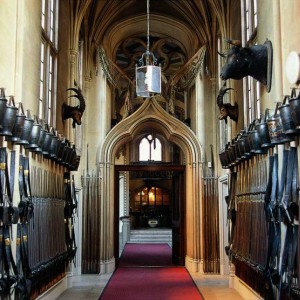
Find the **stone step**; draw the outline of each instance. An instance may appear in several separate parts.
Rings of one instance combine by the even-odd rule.
[[[143,241],[145,240],[162,241],[172,241],[172,236],[130,236],[130,241],[137,240]]]
[[[127,242],[132,243],[172,243],[172,240],[170,239],[131,239]]]
[[[129,236],[132,238],[154,238],[152,239],[158,238],[162,238],[171,239],[172,237],[173,236],[169,234],[161,235],[163,234],[148,235],[138,234],[134,234]]]
[[[172,230],[170,229],[143,229],[139,230],[131,230],[130,235],[130,240],[127,242],[136,243],[171,243],[172,241]]]
[[[141,230],[132,229],[129,231],[133,234],[137,234],[135,233],[142,234],[168,234],[172,235],[172,230],[165,229],[157,230],[159,229],[154,230],[156,229],[144,229],[146,230],[141,229]]]

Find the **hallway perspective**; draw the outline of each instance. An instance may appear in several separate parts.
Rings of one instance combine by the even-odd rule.
[[[178,299],[204,299],[208,300],[219,299],[226,299],[237,300],[244,299],[233,289],[228,288],[229,280],[228,276],[189,274],[185,268],[172,265],[172,248],[167,244],[151,244],[147,243],[141,244],[127,243],[122,253],[120,260],[119,267],[112,275],[87,275],[73,277],[73,288],[66,291],[58,298],[60,300],[81,299],[85,298],[106,300],[111,299],[117,300],[128,299],[148,299],[147,297],[154,299],[173,300]]]
[[[300,300],[300,54],[300,0],[0,0],[0,38],[3,46],[0,51],[0,300],[84,300],[173,300]]]

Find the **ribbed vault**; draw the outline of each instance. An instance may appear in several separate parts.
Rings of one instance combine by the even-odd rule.
[[[216,40],[218,35],[226,36],[226,24],[230,18],[227,8],[232,0],[150,0],[150,33],[156,36],[169,38],[183,48],[188,61],[204,44],[209,49],[207,65],[211,72],[214,68],[213,64],[216,54]],[[75,48],[78,41],[79,29],[82,28],[81,33],[86,43],[91,60],[94,60],[97,47],[104,47],[105,51],[109,58],[114,62],[117,46],[130,37],[134,37],[142,35],[146,36],[146,0],[105,0],[101,1],[97,0],[70,0],[70,6],[73,6],[72,15],[74,18],[74,41],[70,43]],[[86,70],[88,75],[90,70]]]

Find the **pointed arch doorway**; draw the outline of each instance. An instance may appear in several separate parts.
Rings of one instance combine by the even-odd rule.
[[[172,221],[171,219],[172,229],[172,263],[175,265],[179,265],[183,266],[185,263],[186,243],[185,236],[185,165],[171,165],[157,164],[155,165],[115,165],[115,189],[114,210],[115,214],[114,231],[114,256],[116,260],[116,266],[118,266],[120,245],[119,244],[119,197],[119,172],[130,171],[145,172],[157,172],[166,171],[172,173],[172,180],[171,201]]]
[[[180,168],[182,168],[178,181],[184,182],[185,189],[182,189],[184,196],[180,202],[184,207],[179,210],[185,212],[185,217],[183,221],[178,223],[179,229],[179,238],[182,242],[179,243],[179,251],[184,258],[180,258],[188,269],[194,272],[203,271],[203,246],[201,242],[202,234],[201,235],[202,221],[201,217],[202,211],[202,150],[199,141],[192,130],[182,122],[172,116],[163,109],[154,97],[145,100],[141,107],[131,115],[116,125],[107,135],[102,146],[99,164],[102,179],[101,184],[101,208],[100,233],[101,247],[100,251],[101,265],[100,269],[102,273],[109,273],[115,270],[118,255],[117,254],[116,227],[115,223],[119,221],[116,209],[118,205],[116,177],[118,172],[117,168],[127,168],[131,165],[126,165],[117,167],[115,160],[118,151],[120,147],[133,140],[134,137],[146,128],[150,128],[164,136],[167,141],[176,144],[181,150],[184,157],[184,161]]]

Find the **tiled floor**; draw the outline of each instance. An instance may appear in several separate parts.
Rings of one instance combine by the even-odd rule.
[[[73,287],[67,290],[57,299],[64,300],[74,300],[85,299],[94,300],[98,299],[101,293],[106,285],[108,281],[112,274],[106,274],[104,275],[89,275],[73,276],[72,283]]]
[[[90,275],[74,276],[72,280],[73,284],[72,288],[65,291],[58,299],[61,300],[78,300],[85,299],[94,300],[98,299],[105,286],[109,279],[111,275],[107,274],[105,275]],[[196,273],[191,275],[202,294],[206,300],[217,300],[221,299],[224,300],[228,299],[233,300],[238,300],[245,299],[234,290],[228,287],[229,285],[229,276],[209,275],[200,275]]]

